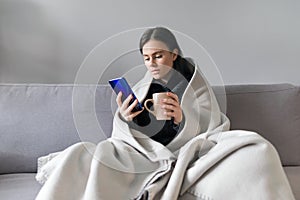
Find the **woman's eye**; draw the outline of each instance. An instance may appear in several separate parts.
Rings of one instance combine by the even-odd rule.
[[[144,58],[145,61],[149,61],[149,58]]]
[[[162,55],[156,55],[155,58],[162,58]]]

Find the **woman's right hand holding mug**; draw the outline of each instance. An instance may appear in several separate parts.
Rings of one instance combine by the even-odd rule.
[[[137,104],[138,104],[138,100],[136,99],[133,103],[129,105],[130,102],[133,97],[134,96],[130,95],[122,102],[122,92],[119,92],[116,99],[117,104],[119,108],[119,113],[120,111],[121,116],[125,121],[129,122],[133,120],[133,118],[140,114],[144,109],[139,111],[133,112],[132,111]]]

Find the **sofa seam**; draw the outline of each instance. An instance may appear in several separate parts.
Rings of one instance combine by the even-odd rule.
[[[36,83],[28,84],[16,83],[10,84],[12,83],[0,83],[0,87],[6,86],[23,87],[76,87],[81,86],[79,87],[94,86],[102,86],[107,87],[110,85],[106,84],[50,84]]]
[[[226,92],[225,95],[232,95],[247,94],[252,94],[267,93],[271,93],[280,92],[288,90],[293,90],[298,88],[295,85],[294,87],[283,89],[277,90],[273,90],[257,91],[248,91],[238,92],[234,92],[230,93]]]

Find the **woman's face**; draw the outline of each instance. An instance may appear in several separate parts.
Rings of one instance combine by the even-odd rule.
[[[144,60],[145,65],[152,75],[154,79],[160,79],[164,77],[171,69],[173,67],[173,63],[176,59],[178,50],[176,49],[172,52],[171,53],[167,46],[163,42],[156,40],[149,40],[142,48]]]

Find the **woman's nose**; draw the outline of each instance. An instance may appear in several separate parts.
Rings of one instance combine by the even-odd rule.
[[[155,60],[151,58],[150,61],[150,66],[156,66],[156,64]]]

